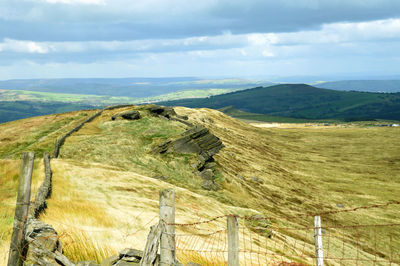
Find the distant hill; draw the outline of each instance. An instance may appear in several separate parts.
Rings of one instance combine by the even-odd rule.
[[[78,110],[93,109],[100,108],[95,106],[91,105],[70,103],[50,102],[28,101],[12,101],[14,102],[6,101],[0,101],[0,123],[31,117],[44,115],[74,111]]]
[[[400,120],[400,93],[387,94],[377,93],[333,91],[333,90],[323,89],[304,84],[284,84],[268,87],[261,87],[200,99],[188,99],[160,103],[167,105],[194,107],[204,107],[218,109],[225,107],[230,106],[245,112],[301,119],[325,119],[358,120],[385,119]]]
[[[336,90],[347,91],[352,91],[375,92],[384,92],[389,93],[396,92],[400,92],[400,80],[345,80],[341,81],[327,82],[317,84],[318,87],[323,88]]]
[[[274,84],[270,82],[264,82],[242,79],[205,79],[186,77],[179,77],[177,78],[78,78],[56,79],[28,79],[0,81],[0,89],[9,90],[21,90],[39,92],[45,92],[71,94],[103,95],[140,98],[157,96],[184,90],[205,89],[244,89],[259,86],[266,86]]]

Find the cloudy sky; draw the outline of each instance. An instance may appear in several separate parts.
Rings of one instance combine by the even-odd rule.
[[[260,77],[304,75],[359,74],[366,75],[400,75],[400,0],[394,0],[101,0],[0,0],[0,79],[25,78],[94,77],[164,77],[168,76],[227,77]]]

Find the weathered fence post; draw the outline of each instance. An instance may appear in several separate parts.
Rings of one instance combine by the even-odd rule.
[[[160,191],[159,199],[160,211],[159,209],[160,222],[164,223],[164,230],[161,236],[160,245],[160,265],[176,265],[175,237],[175,229],[174,225],[175,221],[175,194],[173,189],[165,189]]]
[[[10,248],[8,262],[8,266],[22,265],[22,260],[24,244],[24,237],[25,225],[28,214],[29,207],[31,194],[31,182],[33,169],[34,155],[33,151],[28,153],[22,153],[22,162],[19,179],[19,184],[17,198],[14,221],[13,226],[13,231],[10,244]]]
[[[314,231],[315,243],[316,261],[316,265],[319,266],[323,266],[323,251],[322,236],[321,221],[321,217],[319,216],[315,216],[314,219]]]
[[[237,217],[233,215],[229,215],[227,218],[227,225],[228,247],[228,266],[239,266],[239,245],[238,224],[238,219]]]

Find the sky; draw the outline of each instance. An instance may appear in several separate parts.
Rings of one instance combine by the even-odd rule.
[[[205,77],[257,77],[267,79],[274,76],[321,76],[341,74],[346,75],[352,74],[366,77],[377,75],[400,75],[400,0],[188,0],[0,0],[0,80],[26,78],[107,77],[178,77],[182,76]]]

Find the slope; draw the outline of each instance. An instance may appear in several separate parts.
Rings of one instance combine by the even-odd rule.
[[[99,108],[97,107],[93,105],[81,103],[71,103],[55,102],[27,101],[0,101],[0,123],[2,123],[30,117],[58,113],[69,112],[77,110],[81,110]]]
[[[303,119],[356,119],[360,120],[377,119],[385,119],[400,120],[400,93],[392,94],[367,93],[357,92],[346,92],[323,89],[316,88],[305,84],[284,84],[268,87],[259,87],[252,89],[214,96],[202,99],[190,99],[165,102],[161,103],[172,106],[203,107],[218,109],[223,107],[232,106],[238,109],[246,112]]]
[[[75,259],[95,259],[89,251],[86,255],[76,244],[80,240],[107,251],[104,256],[128,246],[142,249],[149,226],[156,222],[158,210],[158,189],[173,186],[177,191],[177,222],[192,222],[230,213],[245,215],[257,214],[268,217],[273,225],[303,227],[312,225],[312,216],[303,216],[300,214],[339,210],[343,207],[350,208],[397,200],[400,189],[398,174],[400,167],[398,152],[400,148],[399,128],[359,128],[303,129],[266,129],[256,128],[229,117],[215,110],[203,109],[174,108],[179,115],[188,116],[189,122],[204,125],[223,141],[225,147],[215,157],[220,173],[218,181],[223,189],[216,191],[203,190],[200,185],[201,178],[194,172],[191,164],[196,160],[192,155],[166,154],[155,154],[151,151],[155,145],[181,134],[187,127],[178,122],[150,116],[140,107],[136,107],[144,116],[138,121],[112,121],[111,116],[129,108],[106,111],[69,138],[61,150],[60,158],[52,161],[54,173],[54,191],[47,210],[42,219],[53,225],[62,237],[68,256]],[[81,111],[72,113],[27,119],[1,125],[1,157],[8,156],[0,162],[6,180],[13,180],[19,154],[26,150],[32,150],[40,153],[43,149],[52,149],[49,144],[94,111]],[[361,210],[356,213],[345,213],[323,217],[323,223],[353,224],[360,223],[378,224],[383,223],[399,223],[398,207],[390,207],[382,209]],[[366,253],[374,247],[367,244],[355,243],[355,239],[368,238],[363,233],[353,231],[345,235],[347,245],[355,250],[358,244]],[[2,209],[1,234],[7,240],[9,229],[12,225],[10,206]],[[392,245],[400,248],[400,232],[394,230]],[[4,201],[11,205],[15,200],[15,195],[9,188]],[[12,140],[8,135],[24,125],[31,130],[20,130]],[[224,220],[205,229],[213,230],[223,226]],[[304,241],[298,236],[286,232],[286,237]],[[58,132],[56,122],[63,125]],[[8,243],[3,239],[3,251]],[[288,220],[284,217],[296,217]],[[385,256],[387,250],[381,250]]]

